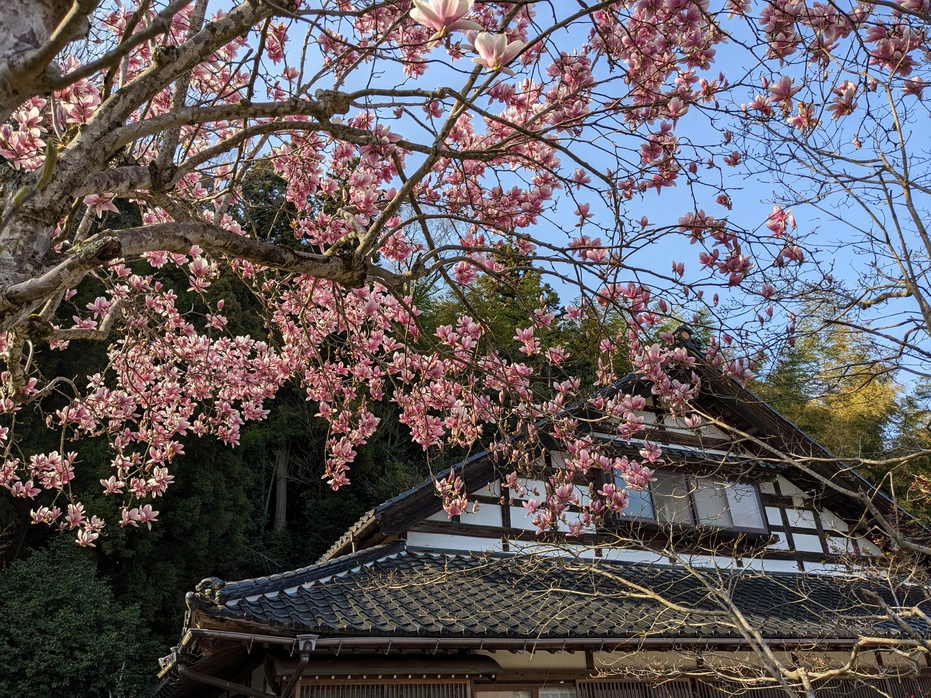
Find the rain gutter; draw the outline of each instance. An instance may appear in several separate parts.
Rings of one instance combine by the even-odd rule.
[[[660,638],[622,637],[594,638],[547,638],[525,639],[518,638],[394,637],[383,636],[343,637],[315,638],[311,651],[325,649],[418,649],[427,650],[454,649],[531,651],[540,650],[591,650],[602,651],[606,649],[687,646],[722,646],[738,648],[749,644],[742,638]],[[296,637],[278,636],[198,628],[190,628],[182,641],[182,647],[195,639],[203,638],[240,642],[252,645],[274,645],[296,649],[304,654],[301,645],[314,636],[300,635]],[[859,640],[852,638],[841,638],[830,640],[822,638],[776,638],[765,641],[769,646],[814,646],[849,647],[858,644]]]

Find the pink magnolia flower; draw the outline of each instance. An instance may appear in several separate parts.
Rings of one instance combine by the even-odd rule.
[[[570,354],[561,345],[547,349],[547,355],[553,363],[560,364],[569,358]]]
[[[410,15],[413,20],[436,31],[429,41],[433,42],[443,37],[451,31],[479,31],[483,28],[474,21],[461,19],[471,11],[475,0],[413,0]]]
[[[99,537],[99,533],[90,529],[82,529],[78,531],[76,539],[76,544],[83,547],[96,547],[94,541]]]
[[[795,128],[803,133],[813,130],[819,124],[819,120],[814,115],[815,113],[814,106],[810,104],[799,103],[797,107],[797,114],[787,119],[787,122]]]
[[[769,87],[772,101],[777,104],[783,104],[785,108],[790,109],[791,99],[802,87],[794,85],[794,80],[787,76],[782,76],[779,80],[773,83]]]
[[[19,481],[14,483],[8,487],[9,490],[13,496],[32,499],[41,492],[40,488],[35,487],[32,479],[25,482]]]
[[[584,310],[578,306],[571,305],[565,307],[565,318],[568,320],[577,324],[580,324],[583,318],[582,311]]]
[[[122,487],[126,486],[122,481],[113,476],[105,480],[101,478],[100,483],[104,489],[104,495],[115,494],[122,494]]]
[[[693,413],[688,416],[684,419],[686,426],[691,428],[700,427],[703,422],[702,418],[698,414]]]
[[[124,508],[121,515],[121,526],[130,525],[136,528],[141,523],[145,524],[151,531],[151,523],[157,521],[158,511],[154,511],[149,504],[128,510]]]
[[[83,201],[88,208],[94,211],[96,217],[100,217],[104,211],[118,212],[118,209],[112,201],[114,194],[109,193],[103,194],[94,194],[86,196]]]
[[[905,81],[903,85],[903,94],[913,96],[921,100],[923,91],[929,85],[923,78],[913,78]]]
[[[60,508],[56,507],[51,508],[44,506],[36,510],[30,510],[30,517],[33,524],[44,523],[50,524],[60,517],[61,513]]]
[[[75,504],[68,504],[67,511],[68,512],[65,518],[65,522],[61,524],[62,528],[73,529],[79,527],[85,520],[85,514],[84,505],[80,503]]]
[[[508,43],[506,35],[502,34],[492,34],[488,32],[481,32],[474,37],[473,48],[478,54],[478,58],[473,58],[473,62],[486,67],[490,71],[500,71],[510,76],[514,75],[513,71],[506,67],[526,45],[523,41],[515,41]]]
[[[449,475],[443,480],[434,480],[435,489],[443,502],[443,507],[450,518],[460,515],[468,510],[468,496],[464,488],[464,484],[461,478],[460,479],[451,468]]]

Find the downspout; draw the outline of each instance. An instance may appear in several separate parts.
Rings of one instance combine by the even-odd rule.
[[[303,674],[303,671],[309,662],[310,655],[315,649],[318,638],[316,635],[299,635],[297,638],[300,660],[298,664],[295,668],[288,682],[282,690],[280,698],[290,698]]]
[[[175,650],[172,664],[178,675],[190,680],[254,698],[291,698],[304,669],[309,662],[311,652],[316,648],[317,635],[299,635],[286,643],[292,645],[297,644],[300,655],[300,661],[287,684],[280,693],[270,693],[189,669],[179,661]],[[243,640],[242,633],[227,633],[223,631],[212,631],[208,633],[192,633],[189,629],[182,641],[181,647],[187,646],[196,636]],[[259,637],[264,644],[284,644],[283,639],[271,636],[250,636],[250,646],[253,640]]]

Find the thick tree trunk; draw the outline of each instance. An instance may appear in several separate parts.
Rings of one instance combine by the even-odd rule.
[[[48,82],[59,75],[59,70],[52,60],[64,44],[86,33],[88,27],[87,16],[97,4],[97,0],[3,0],[0,4],[0,123],[4,122],[23,100],[49,90]]]
[[[273,527],[274,531],[281,531],[285,530],[287,523],[287,496],[288,474],[289,452],[288,444],[286,443],[275,449],[275,515]]]

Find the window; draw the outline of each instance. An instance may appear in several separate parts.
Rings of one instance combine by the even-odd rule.
[[[513,689],[495,688],[487,689],[476,685],[475,698],[576,698],[577,694],[575,687],[569,682],[567,685],[535,688]]]
[[[621,514],[623,518],[655,521],[661,523],[695,525],[762,532],[766,530],[758,493],[756,487],[749,483],[712,477],[700,477],[657,470],[649,487],[641,490],[628,489],[628,505]],[[626,486],[622,478],[618,477],[618,486]]]
[[[366,682],[338,681],[311,681],[305,678],[300,690],[300,698],[467,698],[469,694],[469,682],[464,680],[411,681],[406,682],[396,681]]]

